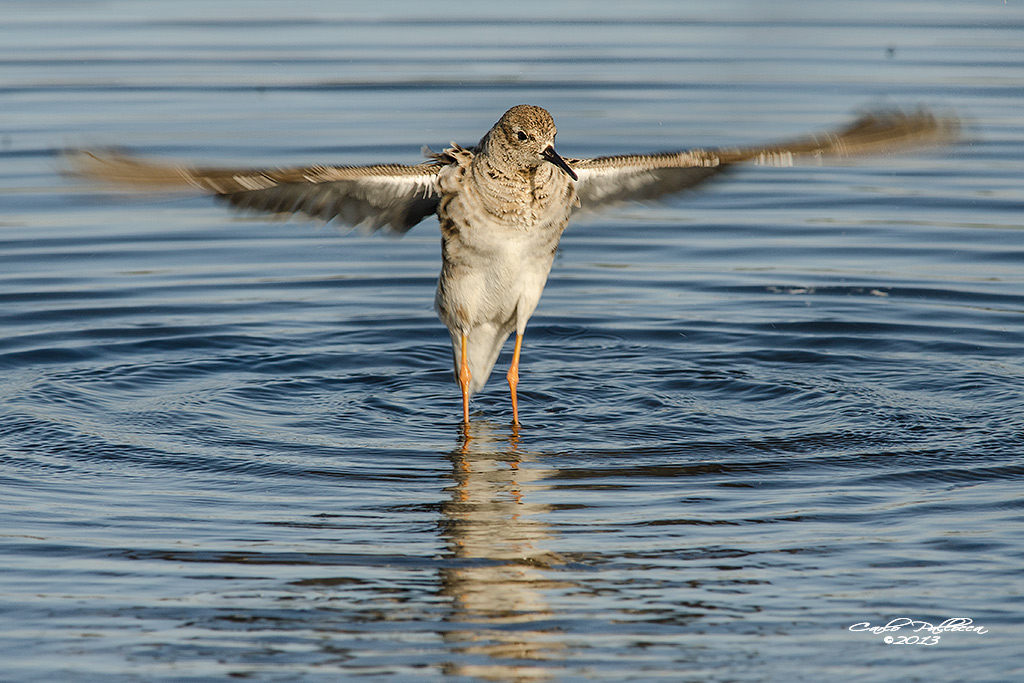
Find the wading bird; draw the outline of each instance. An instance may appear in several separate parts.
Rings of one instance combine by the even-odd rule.
[[[740,162],[785,166],[799,159],[822,160],[892,152],[897,150],[952,141],[959,130],[955,119],[938,117],[926,111],[865,113],[845,128],[770,145],[575,159],[562,158],[554,149],[556,130],[551,114],[537,106],[521,105],[510,108],[472,149],[454,144],[417,165],[325,166],[270,169],[197,168],[184,164],[148,161],[115,152],[81,151],[69,154],[71,174],[118,186],[152,190],[194,189],[219,196],[238,208],[280,214],[300,214],[344,224],[404,233],[429,215],[438,216],[442,242],[442,263],[434,307],[451,335],[455,375],[462,394],[462,422],[469,423],[469,398],[486,383],[506,338],[515,331],[512,360],[506,376],[510,388],[513,424],[519,424],[517,392],[521,348],[526,325],[537,306],[564,229],[576,209],[592,210],[625,201],[654,199],[689,188]]]

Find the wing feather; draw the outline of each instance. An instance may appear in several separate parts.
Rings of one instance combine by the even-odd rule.
[[[437,210],[438,203],[437,176],[440,166],[434,162],[415,165],[332,166],[269,169],[198,168],[182,164],[149,161],[117,152],[102,152],[93,150],[73,153],[68,156],[70,174],[115,187],[155,192],[200,191],[215,195],[242,209],[277,214],[300,214],[328,221],[333,220],[352,227],[365,227],[375,230],[386,227],[402,234]]]
[[[937,117],[925,109],[912,112],[878,111],[865,114],[843,128],[775,144],[743,148],[726,148],[567,160],[579,177],[576,187],[582,209],[589,210],[624,201],[654,199],[696,186],[738,163],[753,163],[761,165],[786,166],[808,160],[820,162],[873,154],[887,154],[911,148],[949,143],[959,138],[959,122],[954,118]]]

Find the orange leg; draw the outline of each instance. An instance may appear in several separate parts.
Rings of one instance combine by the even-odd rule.
[[[471,378],[471,374],[469,369],[467,355],[467,338],[465,334],[461,334],[461,360],[459,376],[458,377],[462,395],[463,419],[463,423],[468,425],[469,421],[469,386]]]
[[[506,376],[511,392],[511,397],[513,416],[513,425],[519,425],[517,399],[517,389],[519,378],[519,362],[523,336],[517,332],[512,361]]]

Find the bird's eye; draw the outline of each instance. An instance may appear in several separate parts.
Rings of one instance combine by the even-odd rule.
[[[516,133],[518,140],[523,141],[527,140],[528,136],[524,131],[520,130],[516,132]]]

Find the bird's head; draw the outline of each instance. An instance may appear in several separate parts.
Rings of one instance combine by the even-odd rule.
[[[557,154],[554,147],[554,142],[557,131],[552,117],[545,109],[531,105],[518,105],[508,110],[488,133],[483,142],[490,154],[498,154],[510,164],[519,168],[534,168],[544,163],[550,163],[558,167],[574,180],[578,179],[576,174],[564,159]]]

